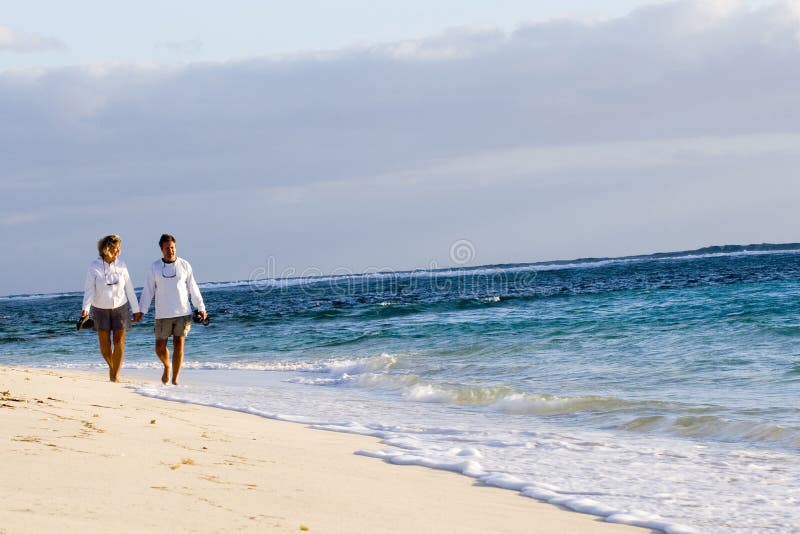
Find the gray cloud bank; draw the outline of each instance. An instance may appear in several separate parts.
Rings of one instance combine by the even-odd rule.
[[[564,20],[524,25],[513,32],[456,30],[423,41],[363,46],[346,50],[174,67],[112,66],[0,73],[0,233],[5,251],[0,293],[80,288],[80,274],[93,253],[92,241],[104,233],[122,232],[135,282],[157,253],[153,243],[162,231],[178,233],[179,245],[205,280],[245,278],[273,255],[282,266],[354,269],[447,265],[450,242],[466,237],[476,245],[475,264],[647,252],[727,242],[796,240],[800,153],[800,7],[789,1],[754,10],[734,1],[669,3],[640,9],[625,17],[592,23]],[[38,272],[37,260],[55,254],[64,258],[64,273]]]

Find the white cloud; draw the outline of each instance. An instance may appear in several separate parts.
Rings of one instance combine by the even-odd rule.
[[[180,55],[189,55],[194,56],[200,53],[204,47],[204,42],[196,38],[191,40],[175,41],[164,41],[158,42],[155,46],[156,50],[161,50]]]
[[[458,28],[446,32],[440,36],[424,40],[410,41],[379,45],[374,45],[371,49],[376,56],[404,61],[433,61],[437,62],[453,60],[464,60],[475,56],[488,54],[503,46],[509,40],[509,35],[497,29]]]
[[[59,40],[51,37],[45,37],[16,31],[9,27],[0,25],[0,52],[6,51],[15,52],[37,52],[64,49],[66,48],[65,44]]]

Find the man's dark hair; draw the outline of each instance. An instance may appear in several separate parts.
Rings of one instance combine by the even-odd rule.
[[[171,242],[176,243],[176,239],[172,235],[168,234],[162,234],[159,241],[159,248],[161,248],[165,242],[166,243]]]

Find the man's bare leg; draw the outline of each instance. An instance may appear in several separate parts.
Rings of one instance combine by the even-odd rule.
[[[114,369],[112,357],[111,338],[111,332],[99,330],[97,332],[101,354],[109,367],[109,379],[114,382]]]
[[[123,329],[113,331],[113,338],[114,344],[112,358],[111,381],[116,382],[118,381],[120,372],[124,358],[124,353],[125,337],[126,331]]]
[[[169,380],[170,372],[170,368],[168,343],[168,339],[156,339],[155,351],[158,357],[164,366],[164,371],[162,375],[162,383],[167,384]]]
[[[178,379],[181,369],[184,352],[184,346],[185,336],[173,336],[173,345],[172,368],[172,385],[178,385]]]

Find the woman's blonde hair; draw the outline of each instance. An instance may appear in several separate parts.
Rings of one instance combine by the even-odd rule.
[[[113,235],[109,235],[102,238],[98,241],[97,246],[99,255],[104,258],[113,256],[113,250],[120,246],[122,242],[121,236],[114,234]]]

